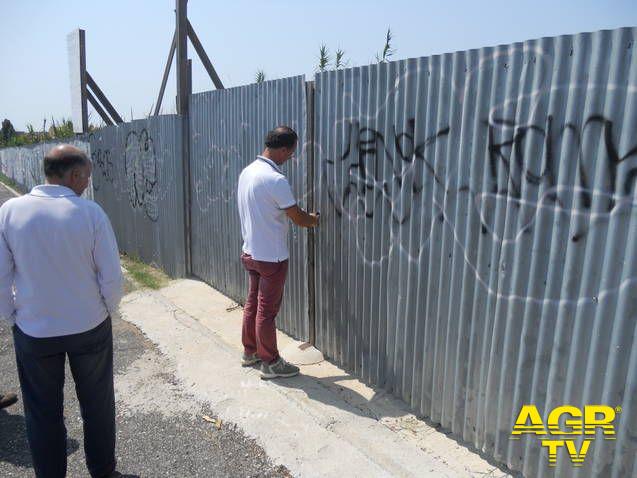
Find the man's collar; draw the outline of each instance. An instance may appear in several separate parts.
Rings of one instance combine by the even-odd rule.
[[[65,186],[52,184],[42,184],[44,185],[39,185],[32,188],[30,195],[41,197],[50,197],[57,198],[62,197],[77,196],[77,194],[69,188]]]
[[[278,165],[272,160],[261,155],[257,155],[257,159],[259,159],[266,162],[272,166],[275,170],[282,174],[284,174],[283,173]]]

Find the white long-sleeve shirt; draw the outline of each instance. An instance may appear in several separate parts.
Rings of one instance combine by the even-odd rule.
[[[97,203],[80,197],[67,187],[47,184],[34,187],[30,193],[8,201],[0,207],[0,316],[17,325],[24,333],[33,337],[55,337],[85,332],[97,326],[110,314],[115,313],[122,296],[123,282],[116,240],[108,217]]]

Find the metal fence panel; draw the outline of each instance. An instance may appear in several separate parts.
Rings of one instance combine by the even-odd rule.
[[[92,179],[95,199],[104,209],[111,220],[121,251],[157,265],[174,277],[185,276],[184,215],[182,172],[182,119],[175,115],[166,115],[105,127],[88,136],[94,168]]]
[[[192,201],[192,251],[193,273],[239,302],[244,302],[247,289],[247,275],[240,261],[242,242],[236,195],[239,173],[262,152],[265,134],[277,125],[286,124],[296,130],[299,136],[299,145],[296,156],[283,166],[300,206],[305,207],[307,186],[306,161],[306,103],[304,77],[289,78],[223,90],[200,93],[191,96],[190,108]],[[308,340],[308,301],[307,282],[306,231],[294,226],[290,226],[290,261],[282,308],[277,320],[277,326],[294,337]]]
[[[316,76],[315,117],[317,200],[323,221],[316,235],[316,311],[318,348],[351,371],[394,392],[419,412],[525,476],[629,476],[635,474],[637,447],[637,342],[637,200],[637,56],[634,51],[637,28],[541,39],[502,46],[321,73]],[[543,417],[555,406],[601,403],[621,407],[616,441],[594,440],[583,468],[574,468],[564,452],[552,469],[537,438],[510,439],[511,428],[522,404],[536,404]]]
[[[53,141],[18,147],[13,147],[0,149],[0,171],[6,176],[14,181],[17,185],[19,190],[24,193],[29,191],[36,185],[43,184],[45,180],[42,162],[45,155],[50,149],[59,144],[71,144],[88,153],[89,153],[89,145],[87,142],[78,140],[65,140],[63,141]],[[92,199],[92,188],[90,185],[82,196]]]

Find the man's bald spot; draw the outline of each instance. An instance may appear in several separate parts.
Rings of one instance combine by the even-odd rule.
[[[89,160],[88,159],[85,152],[75,146],[68,144],[61,144],[51,148],[48,153],[44,156],[52,159],[61,159],[67,156],[80,156],[85,158],[85,160]]]
[[[45,176],[48,178],[58,177],[56,178],[63,178],[68,171],[78,166],[88,166],[90,162],[85,152],[75,146],[68,144],[61,144],[51,148],[44,158],[43,164]]]

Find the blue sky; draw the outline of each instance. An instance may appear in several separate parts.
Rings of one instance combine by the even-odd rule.
[[[190,19],[226,87],[252,83],[257,69],[263,69],[269,79],[301,74],[312,75],[316,66],[319,47],[324,42],[332,52],[338,48],[344,49],[350,66],[369,64],[382,47],[387,26],[391,27],[394,35],[395,60],[507,43],[541,37],[637,25],[637,2],[628,0],[445,1],[336,1],[246,0],[220,1],[190,0],[188,8]],[[0,0],[0,119],[9,118],[17,129],[24,129],[27,122],[41,128],[43,117],[70,117],[70,98],[66,44],[66,34],[78,26],[86,30],[87,48],[87,68],[126,120],[146,116],[156,98],[174,27],[174,0],[116,0],[102,1]],[[209,90],[212,86],[193,49],[188,47],[193,62],[193,88],[194,92]],[[164,101],[164,112],[174,112],[175,83],[172,74]],[[90,120],[98,122],[97,114],[93,112]]]

